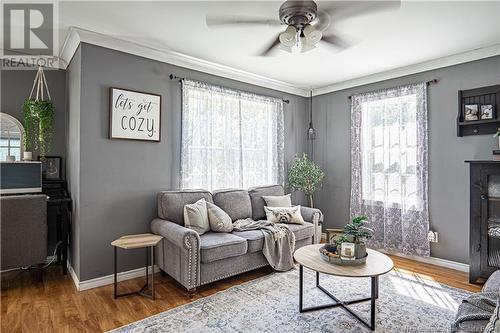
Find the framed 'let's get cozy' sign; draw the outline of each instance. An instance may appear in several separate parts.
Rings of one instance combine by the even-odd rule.
[[[110,92],[110,139],[126,139],[135,140],[154,141],[159,142],[161,138],[161,134],[160,130],[161,124],[161,97],[160,95],[141,92],[111,87]]]

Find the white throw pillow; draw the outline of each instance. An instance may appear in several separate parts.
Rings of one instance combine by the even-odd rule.
[[[201,235],[206,232],[210,230],[210,226],[208,218],[206,201],[202,198],[193,204],[188,204],[184,206],[184,219],[185,227],[189,228],[195,231]]]
[[[284,223],[301,224],[305,224],[301,214],[300,210],[301,206],[287,207],[271,207],[265,206],[264,208],[266,213],[267,221],[274,223]]]
[[[232,220],[230,216],[226,212],[216,205],[210,202],[206,202],[210,227],[211,230],[215,232],[225,232],[230,233],[233,229]]]
[[[291,194],[286,194],[288,195],[280,196],[262,196],[263,199],[268,207],[290,207],[292,206],[291,199]]]

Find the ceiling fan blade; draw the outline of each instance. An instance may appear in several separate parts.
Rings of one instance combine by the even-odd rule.
[[[331,34],[327,35],[323,35],[321,41],[337,48],[343,49],[347,49],[351,46],[348,42],[338,36],[334,34]]]
[[[239,18],[237,17],[230,18],[218,17],[206,17],[206,25],[209,27],[221,27],[244,26],[279,26],[282,24],[279,20],[256,18],[242,17]]]
[[[258,53],[258,56],[268,56],[272,50],[273,51],[276,48],[280,46],[279,35],[279,33],[272,41],[272,42],[268,44],[265,48],[263,48],[261,52]]]
[[[401,1],[396,0],[392,1],[336,1],[332,2],[328,1],[319,3],[320,9],[328,13],[334,22],[353,17],[363,15],[386,11],[400,9],[401,5]]]
[[[314,28],[320,31],[324,31],[327,30],[331,23],[331,19],[329,14],[325,11],[320,10],[319,12],[318,10],[318,15],[314,21],[311,24]]]

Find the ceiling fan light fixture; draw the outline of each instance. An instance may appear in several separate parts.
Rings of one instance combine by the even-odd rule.
[[[281,44],[287,47],[291,47],[295,46],[297,39],[297,30],[296,28],[292,26],[288,26],[284,32],[279,35],[279,40]]]
[[[300,52],[303,53],[310,51],[316,48],[316,45],[312,43],[309,43],[308,39],[307,41],[307,37],[300,37],[300,42],[299,44],[300,48]]]
[[[304,35],[307,40],[308,44],[314,45],[318,43],[321,40],[322,36],[322,31],[318,30],[311,25],[310,26],[309,24],[304,27],[303,32]]]

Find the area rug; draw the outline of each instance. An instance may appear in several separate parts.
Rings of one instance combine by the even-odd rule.
[[[204,298],[117,329],[112,333],[167,332],[287,332],[371,332],[342,308],[331,308],[301,314],[298,310],[298,268],[287,272],[273,274],[228,289]],[[432,281],[394,271],[379,278],[379,296],[376,313],[376,332],[434,332],[449,332],[456,311],[463,298],[471,293]],[[321,285],[342,300],[346,300],[369,296],[370,278],[342,278],[320,274]],[[304,268],[304,306],[320,305],[332,301],[315,287],[315,273]],[[370,301],[350,306],[364,318],[369,319]]]

